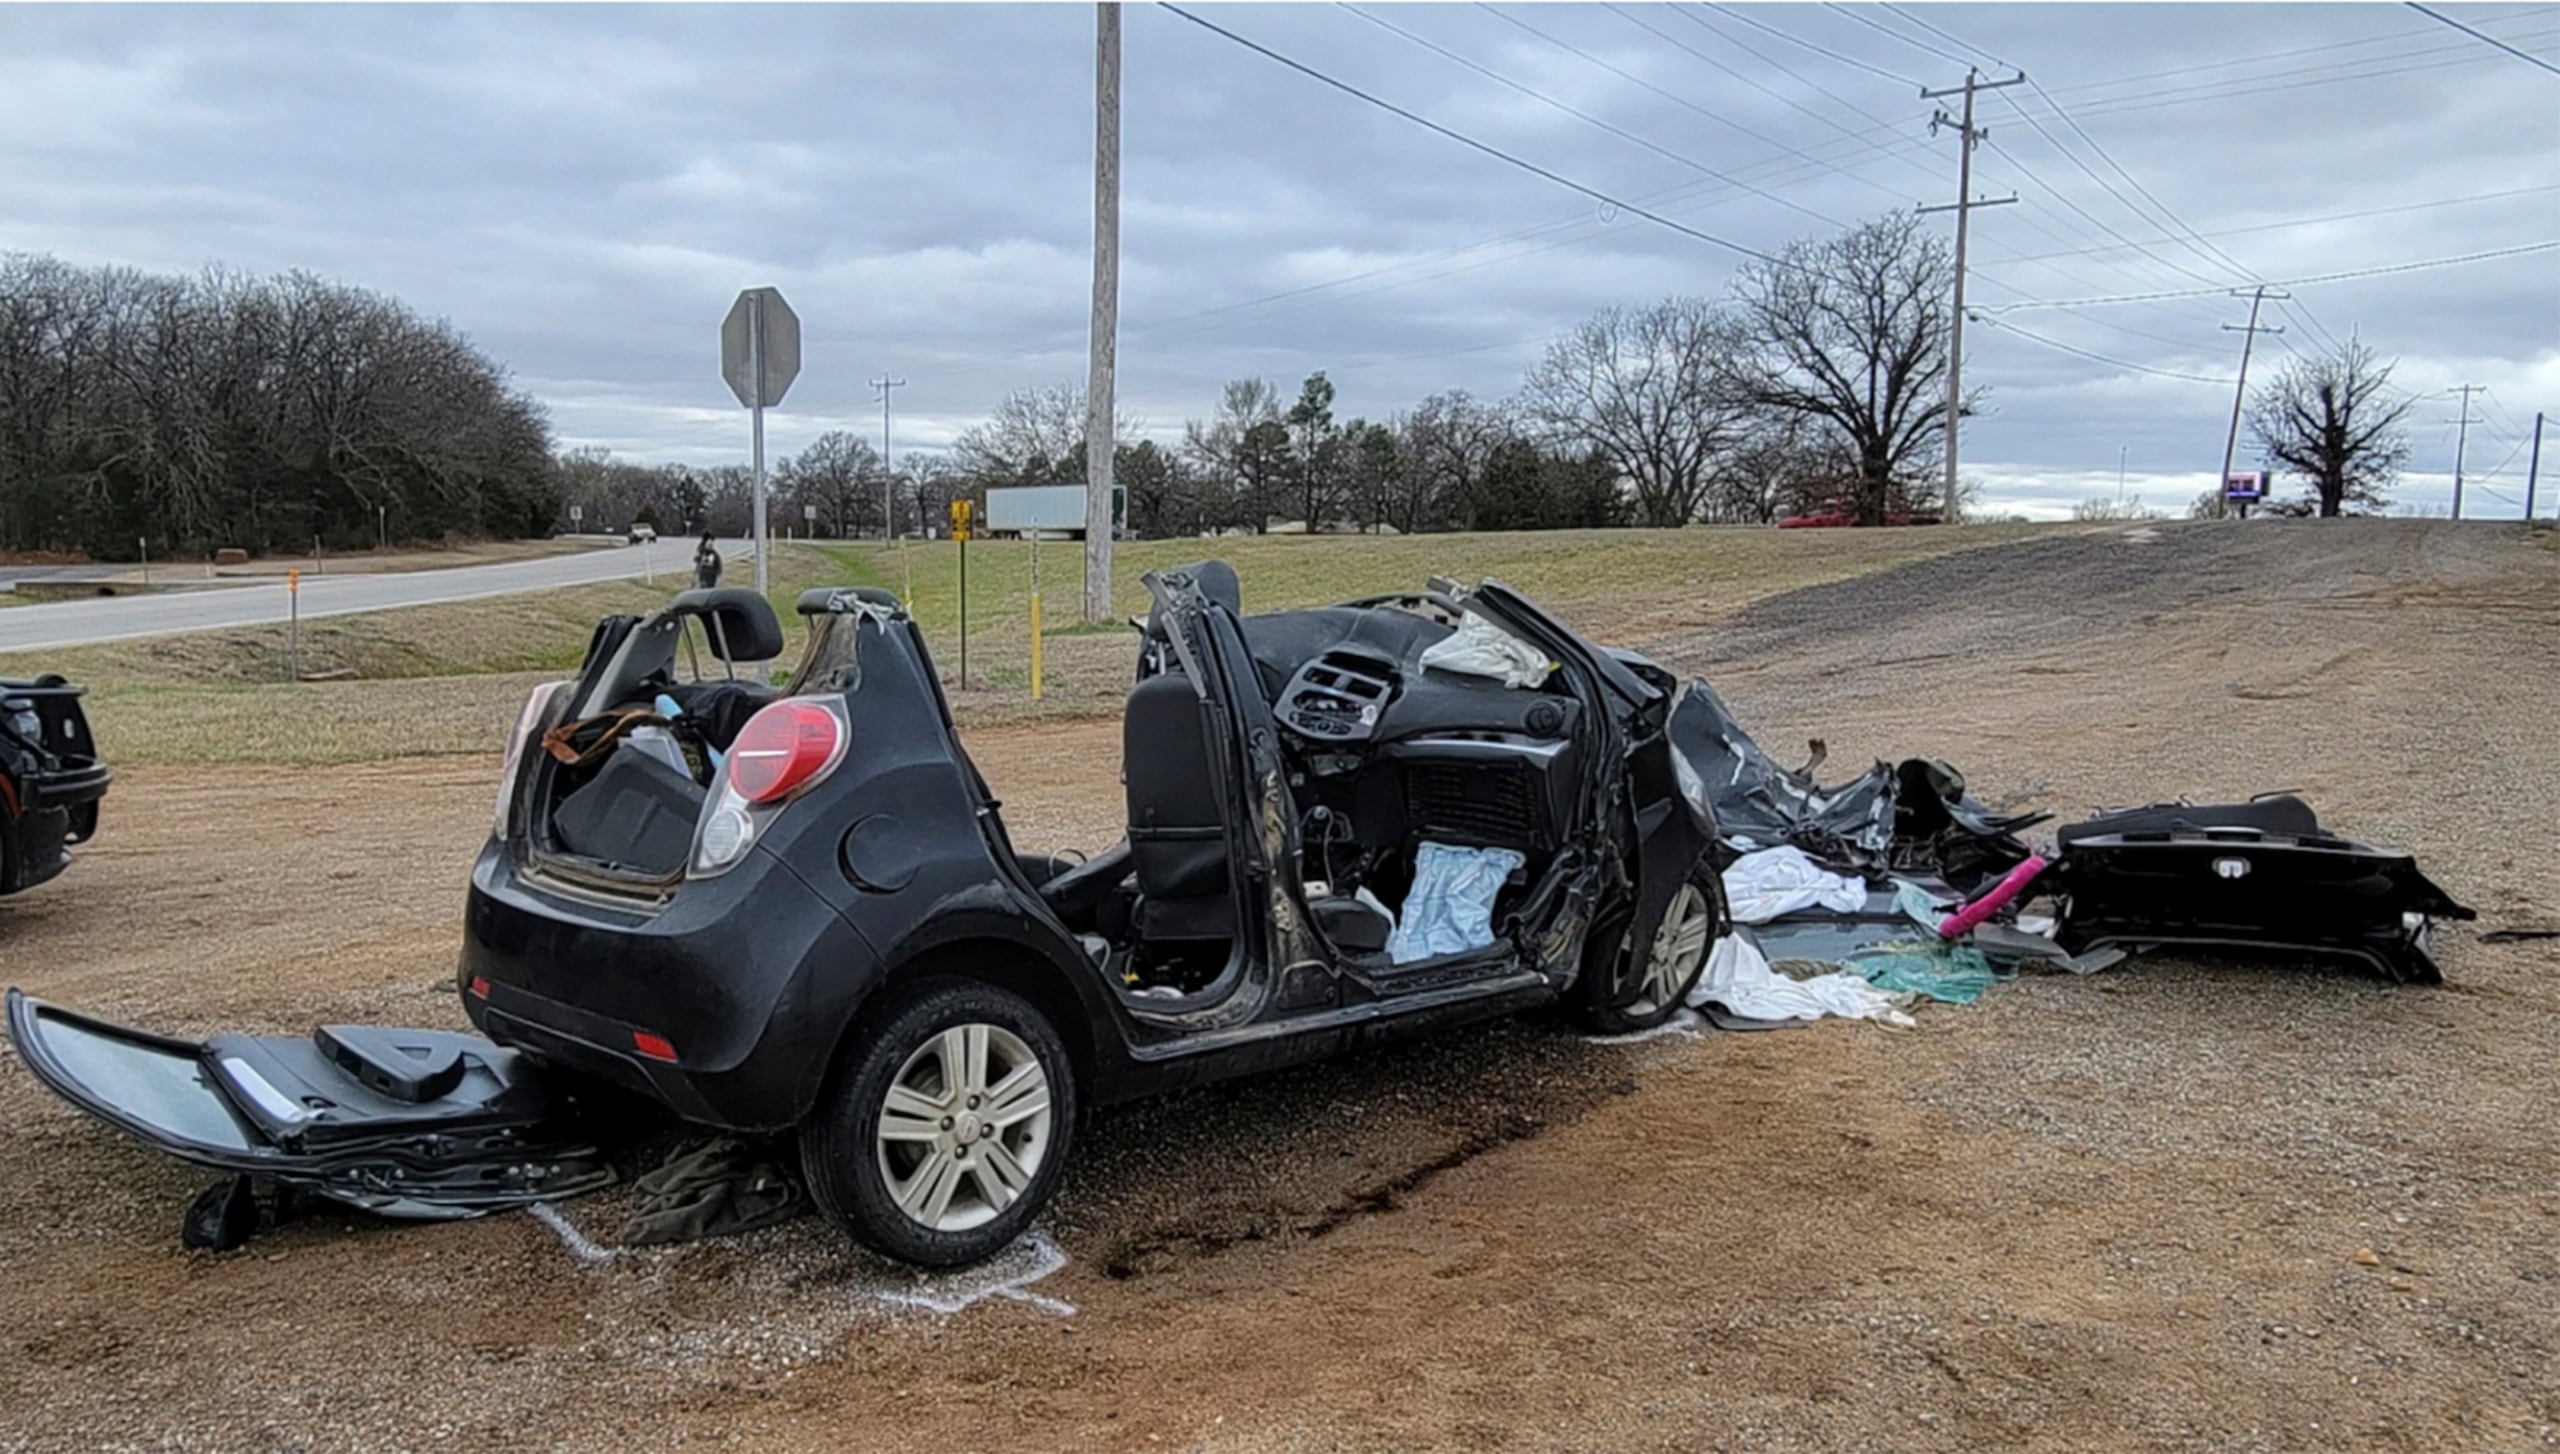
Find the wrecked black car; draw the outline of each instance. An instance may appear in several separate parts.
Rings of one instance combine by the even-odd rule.
[[[1705,796],[1666,736],[1677,683],[1656,666],[1596,648],[1499,583],[1246,616],[1232,569],[1215,563],[1157,574],[1124,723],[1125,840],[1083,862],[1018,852],[952,721],[921,631],[885,593],[820,589],[799,599],[811,633],[797,672],[779,689],[711,673],[683,682],[678,660],[757,661],[781,654],[781,630],[761,598],[744,591],[690,591],[661,612],[603,623],[577,680],[536,692],[512,742],[493,835],[473,871],[459,979],[470,1018],[495,1042],[656,1099],[694,1123],[742,1131],[795,1131],[816,1202],[865,1244],[912,1262],[949,1265],[986,1256],[1019,1234],[1056,1186],[1084,1107],[1338,1053],[1383,1037],[1566,1000],[1592,1025],[1624,1031],[1674,1015],[1724,923]]]
[[[54,878],[68,866],[71,847],[89,840],[98,828],[100,802],[110,786],[111,772],[99,759],[80,700],[84,691],[55,674],[28,681],[0,680],[0,895],[12,894]]]

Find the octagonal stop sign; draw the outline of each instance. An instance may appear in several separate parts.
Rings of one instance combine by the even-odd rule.
[[[751,408],[778,406],[800,369],[800,321],[776,289],[763,287],[742,290],[721,327],[722,373],[741,404]]]

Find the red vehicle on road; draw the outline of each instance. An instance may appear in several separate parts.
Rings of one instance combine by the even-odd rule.
[[[1859,522],[1854,511],[1845,502],[1835,499],[1824,503],[1809,512],[1780,519],[1776,523],[1778,528],[1800,529],[1809,528],[1836,528],[1856,526]],[[1893,511],[1888,513],[1883,523],[1889,526],[1931,525],[1941,522],[1936,514],[1917,514],[1907,511]]]

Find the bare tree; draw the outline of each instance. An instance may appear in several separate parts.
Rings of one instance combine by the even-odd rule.
[[[1085,471],[1084,437],[1087,424],[1084,390],[1079,386],[1055,385],[1009,393],[990,418],[964,431],[951,447],[950,462],[976,492],[992,486],[1081,482]],[[1134,443],[1133,422],[1123,417],[1114,420],[1117,444]]]
[[[1182,451],[1201,499],[1201,525],[1213,527],[1242,525],[1258,533],[1264,529],[1283,485],[1289,442],[1275,389],[1266,379],[1233,379],[1224,386],[1216,413],[1207,421],[1187,421]]]
[[[863,437],[841,430],[824,433],[794,456],[785,460],[777,471],[778,493],[800,505],[816,505],[827,528],[839,539],[871,534],[879,529],[880,518],[872,512],[882,504],[884,477],[878,453]]]
[[[2417,400],[2412,396],[2390,397],[2391,365],[2377,366],[2373,352],[2359,341],[2351,340],[2335,353],[2291,359],[2254,397],[2248,417],[2252,433],[2264,448],[2310,487],[2319,516],[2336,516],[2351,509],[2364,513],[2381,511],[2409,451],[2404,425]]]
[[[1388,493],[1386,521],[1402,533],[1464,527],[1471,521],[1485,474],[1497,449],[1520,434],[1519,421],[1510,405],[1479,401],[1462,389],[1429,396],[1396,422],[1402,466]]]
[[[1702,298],[1673,298],[1640,310],[1606,309],[1552,344],[1524,383],[1523,400],[1531,415],[1561,442],[1594,452],[1616,470],[1633,491],[1642,524],[1658,527],[1685,525],[1696,517],[1706,491],[1711,463],[1736,437],[1742,425],[1741,402],[1732,382],[1741,344],[1730,322]]]
[[[1912,215],[1891,213],[1830,239],[1797,241],[1782,249],[1775,261],[1746,265],[1735,284],[1755,354],[1748,389],[1755,404],[1816,421],[1843,444],[1855,467],[1852,504],[1861,524],[1883,524],[1891,508],[1933,505],[1939,491],[1924,463],[1943,450],[1953,268],[1947,247]],[[1976,413],[1978,393],[1966,399],[1965,414]]]

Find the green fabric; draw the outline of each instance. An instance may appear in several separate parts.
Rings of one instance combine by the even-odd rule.
[[[661,1166],[635,1181],[636,1201],[620,1240],[627,1245],[653,1245],[735,1235],[771,1226],[804,1214],[809,1202],[791,1165],[766,1147],[739,1138],[722,1136],[680,1145]]]
[[[1967,945],[1913,939],[1876,945],[1845,957],[1842,965],[1885,990],[1916,994],[1944,1003],[1964,1005],[1974,1002],[1999,979],[1981,952]]]

